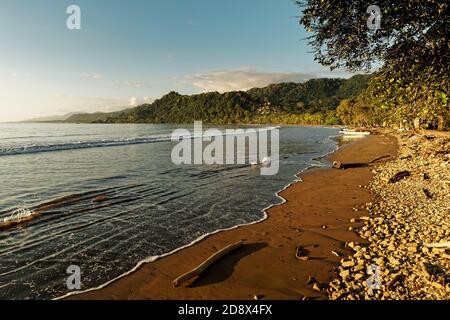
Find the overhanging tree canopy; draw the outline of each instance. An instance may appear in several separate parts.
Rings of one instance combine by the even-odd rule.
[[[369,30],[367,22],[374,19],[367,12],[370,2],[362,0],[296,0],[302,11],[300,22],[312,35],[309,39],[318,62],[333,69],[342,68],[353,71],[360,70],[371,70],[374,65],[379,66],[378,75],[372,82],[379,82],[372,86],[372,91],[380,100],[381,105],[388,110],[394,106],[407,108],[411,116],[420,116],[424,118],[442,117],[449,110],[448,102],[450,63],[450,2],[446,0],[404,0],[396,1],[380,0],[373,3],[380,8],[381,20],[381,28],[377,30]],[[386,86],[391,87],[389,93]]]

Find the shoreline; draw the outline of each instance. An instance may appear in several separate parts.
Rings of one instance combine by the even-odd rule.
[[[224,229],[220,229],[206,234],[196,239],[190,243],[164,254],[157,256],[151,256],[138,262],[133,268],[118,276],[96,287],[84,290],[72,292],[66,294],[52,299],[53,300],[59,300],[66,299],[70,297],[80,295],[94,291],[100,290],[121,279],[122,278],[126,277],[135,272],[145,264],[152,263],[159,260],[177,253],[192,246],[193,246],[209,237],[221,232],[230,231],[239,228],[261,223],[265,221],[269,218],[268,210],[274,207],[280,206],[286,203],[287,199],[283,198],[280,194],[292,186],[297,183],[302,182],[301,175],[311,170],[325,168],[314,164],[312,164],[293,175],[293,181],[288,184],[274,194],[276,198],[280,199],[281,202],[272,204],[260,210],[264,215],[261,219],[247,223],[236,225],[232,227]],[[328,158],[346,144],[350,144],[355,141],[350,142],[344,140],[338,135],[334,136],[330,136],[328,139],[335,142],[335,148],[323,155],[311,159],[311,161],[318,161],[319,159]]]
[[[324,293],[315,291],[306,284],[308,278],[312,277],[322,281],[329,281],[339,259],[331,254],[330,246],[348,255],[350,250],[341,247],[342,242],[355,240],[356,234],[342,227],[342,218],[336,226],[336,217],[330,214],[321,228],[321,221],[315,221],[313,230],[303,230],[301,222],[296,229],[285,225],[285,218],[292,222],[304,217],[291,217],[294,212],[286,212],[296,206],[292,196],[298,196],[302,189],[309,189],[313,183],[323,187],[327,185],[309,180],[323,180],[328,175],[343,174],[352,176],[356,173],[365,185],[370,182],[370,174],[367,167],[343,170],[316,168],[312,166],[297,174],[296,179],[277,194],[284,202],[263,209],[267,216],[258,221],[224,230],[220,230],[199,239],[187,246],[154,260],[144,260],[129,272],[99,287],[80,293],[74,293],[58,298],[77,299],[250,299],[252,295],[263,296],[268,299],[297,299],[309,296],[323,299],[327,298]],[[396,149],[396,142],[392,136],[375,135],[341,147],[324,157],[328,157],[331,161],[338,160],[342,162],[368,162],[378,156],[385,155],[388,148],[392,154]],[[175,289],[171,285],[172,280],[201,262],[208,256],[228,244],[243,239],[247,246],[221,260],[204,273],[201,278],[190,285]],[[324,244],[311,244],[311,259],[307,261],[300,261],[295,258],[295,251],[300,239],[292,240],[295,236],[306,239],[300,243],[329,241]],[[291,273],[296,275],[283,279],[285,285],[280,285],[278,278],[266,279],[266,286],[255,278],[262,278],[260,269],[265,270],[271,264],[277,265],[276,273]],[[354,218],[355,214],[353,203],[342,208],[331,206],[328,210],[347,211],[346,214]],[[283,257],[275,261],[265,255],[274,250],[283,252]],[[253,285],[248,284],[239,277],[240,273],[253,275]],[[321,201],[305,198],[303,202],[309,203],[310,208],[315,203],[320,206]],[[278,231],[277,245],[269,235],[274,231]],[[366,202],[354,196],[352,200],[358,200],[357,206],[362,206]],[[186,261],[181,269],[176,267],[179,260]],[[324,257],[314,257],[316,250]],[[362,191],[358,184],[351,186]],[[289,243],[290,249],[286,249],[285,242]],[[252,266],[241,266],[246,262]],[[304,266],[306,270],[295,270]],[[365,194],[363,198],[367,199],[370,195]],[[280,241],[280,237],[289,241]],[[318,191],[313,189],[313,195]],[[251,237],[245,237],[248,232]],[[285,260],[290,260],[287,266]],[[286,229],[282,233],[279,229]]]

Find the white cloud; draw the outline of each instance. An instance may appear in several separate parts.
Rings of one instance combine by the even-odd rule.
[[[12,71],[8,74],[12,77],[15,78],[24,78],[31,77],[32,75],[32,74],[21,72],[23,71]]]
[[[83,78],[87,78],[95,80],[100,79],[104,78],[103,77],[101,74],[94,72],[83,72],[82,75]]]
[[[124,84],[124,85],[129,87],[136,88],[142,88],[145,84],[141,82],[134,82],[126,81],[122,83]]]
[[[119,81],[118,80],[114,81],[115,86],[116,85],[128,87],[133,88],[142,88],[148,85],[145,84],[145,83],[137,81]]]
[[[136,106],[138,101],[139,100],[135,97],[131,97],[129,100],[129,106]]]
[[[303,82],[309,79],[316,77],[316,75],[311,73],[285,72],[269,72],[247,69],[239,69],[235,70],[219,70],[202,73],[187,75],[181,78],[182,82],[198,88],[204,92],[213,91],[225,92],[232,91],[247,90],[256,87],[263,87],[273,83],[292,82]]]

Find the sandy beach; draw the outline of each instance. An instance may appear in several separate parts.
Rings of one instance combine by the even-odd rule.
[[[373,200],[371,193],[365,188],[373,178],[372,168],[395,157],[398,149],[397,138],[380,133],[343,146],[328,158],[332,161],[339,161],[345,164],[358,164],[346,170],[325,169],[311,169],[300,175],[302,180],[279,194],[288,202],[268,210],[269,218],[264,222],[215,234],[192,246],[167,257],[142,266],[135,272],[114,282],[105,288],[69,297],[69,299],[135,299],[154,300],[177,299],[234,299],[245,300],[252,299],[256,296],[260,299],[328,299],[326,291],[318,291],[317,288],[337,277],[337,269],[342,258],[351,254],[351,249],[345,247],[345,243],[354,241],[363,242],[356,232],[349,230],[350,220],[364,215],[363,205]],[[239,240],[245,241],[245,246],[220,260],[195,281],[174,289],[171,282],[179,276],[195,267],[215,252]],[[308,260],[303,261],[296,258],[295,253],[299,243],[303,245],[308,254]],[[377,158],[386,155],[391,155],[371,165],[364,165]],[[310,277],[317,280],[316,289],[311,285]]]

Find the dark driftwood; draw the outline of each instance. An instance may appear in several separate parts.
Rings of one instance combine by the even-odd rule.
[[[296,258],[300,260],[307,261],[308,259],[308,251],[304,248],[302,244],[299,244],[299,245],[296,250]]]
[[[382,159],[390,157],[390,155],[386,155],[379,157],[369,162],[369,164],[371,164]]]
[[[371,164],[375,163],[375,162],[380,160],[386,158],[390,157],[390,155],[384,155],[382,156],[377,158],[367,163],[357,163],[343,164],[342,162],[338,161],[334,161],[332,165],[333,168],[336,169],[345,169],[356,168],[367,167]]]
[[[211,256],[194,269],[184,274],[173,281],[172,283],[174,287],[178,287],[182,284],[194,278],[199,276],[216,261],[229,254],[244,245],[243,240],[238,242],[230,245],[222,249]]]
[[[398,274],[388,283],[387,288],[389,291],[392,290],[396,283],[403,280],[405,277],[406,276],[402,274]]]
[[[411,172],[407,171],[402,171],[395,174],[391,179],[390,177],[389,183],[395,183],[407,177],[411,176]]]
[[[424,194],[427,199],[432,199],[433,196],[431,192],[428,190],[424,188],[422,190]]]

